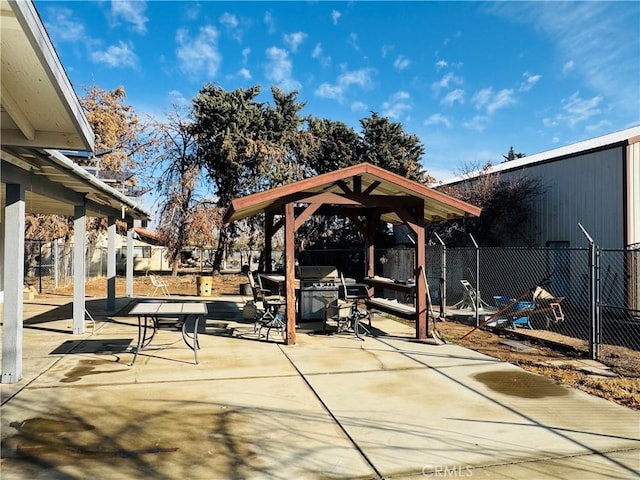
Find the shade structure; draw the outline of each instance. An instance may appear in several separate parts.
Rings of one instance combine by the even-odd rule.
[[[374,232],[379,221],[406,225],[414,232],[416,255],[416,338],[421,340],[427,337],[426,277],[420,273],[426,271],[425,244],[425,227],[426,223],[481,215],[480,208],[457,199],[374,165],[366,162],[232,200],[222,219],[227,223],[261,213],[265,213],[265,256],[270,259],[271,249],[271,237],[283,225],[285,230],[285,287],[288,305],[295,305],[294,233],[311,215],[335,215],[349,217],[364,235],[367,254],[367,275],[373,275]],[[295,343],[295,310],[287,308],[287,344]]]

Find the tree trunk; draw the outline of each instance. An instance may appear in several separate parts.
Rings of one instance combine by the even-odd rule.
[[[221,227],[219,231],[219,235],[218,244],[214,256],[212,267],[212,271],[218,273],[221,271],[221,267],[224,255],[228,242],[227,227]]]

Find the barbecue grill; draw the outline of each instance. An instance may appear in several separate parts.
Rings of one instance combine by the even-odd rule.
[[[338,270],[332,266],[298,266],[298,276],[300,280],[300,321],[309,321],[324,320],[327,307],[329,304],[338,298],[340,281]]]

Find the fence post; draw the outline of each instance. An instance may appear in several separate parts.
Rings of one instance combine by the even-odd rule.
[[[434,232],[434,234],[440,243],[442,247],[441,275],[439,280],[440,296],[440,318],[445,319],[446,317],[446,252],[446,245],[438,234]]]
[[[599,257],[600,253],[593,239],[579,221],[578,226],[589,242],[589,310],[590,326],[589,355],[590,359],[595,360],[599,358],[600,336],[599,293]]]
[[[58,290],[59,280],[59,257],[58,244],[58,240],[51,240],[51,246],[53,269],[54,290]]]
[[[469,235],[474,245],[476,254],[475,257],[475,278],[476,276],[475,289],[476,293],[475,298],[475,315],[476,327],[480,325],[479,314],[480,304],[480,288],[479,271],[480,267],[479,262],[480,258],[479,247],[472,234]]]

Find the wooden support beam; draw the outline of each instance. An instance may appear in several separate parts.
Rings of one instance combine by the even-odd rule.
[[[381,183],[382,182],[375,180],[377,181],[373,181],[361,194],[368,195],[376,189]]]
[[[416,339],[423,340],[427,338],[428,332],[428,315],[426,299],[427,293],[426,275],[423,275],[422,272],[426,272],[426,256],[425,231],[424,226],[416,229],[415,233],[416,237],[415,244],[415,255],[416,263],[415,267],[416,295],[416,332],[415,330]]]
[[[294,231],[297,231],[304,222],[312,215],[322,206],[322,203],[313,203],[305,208],[296,218],[295,221]]]
[[[353,177],[353,189],[354,193],[360,194],[362,191],[362,177],[361,175],[357,175]]]
[[[265,237],[264,260],[264,271],[268,273],[273,271],[272,258],[272,241],[274,232],[273,231],[273,225],[274,215],[270,212],[265,212],[264,239]]]
[[[295,230],[294,203],[287,203],[285,206],[285,289],[286,303],[286,341],[287,345],[292,345],[296,343],[296,311],[295,307],[296,303],[295,286],[295,253],[294,236]]]

